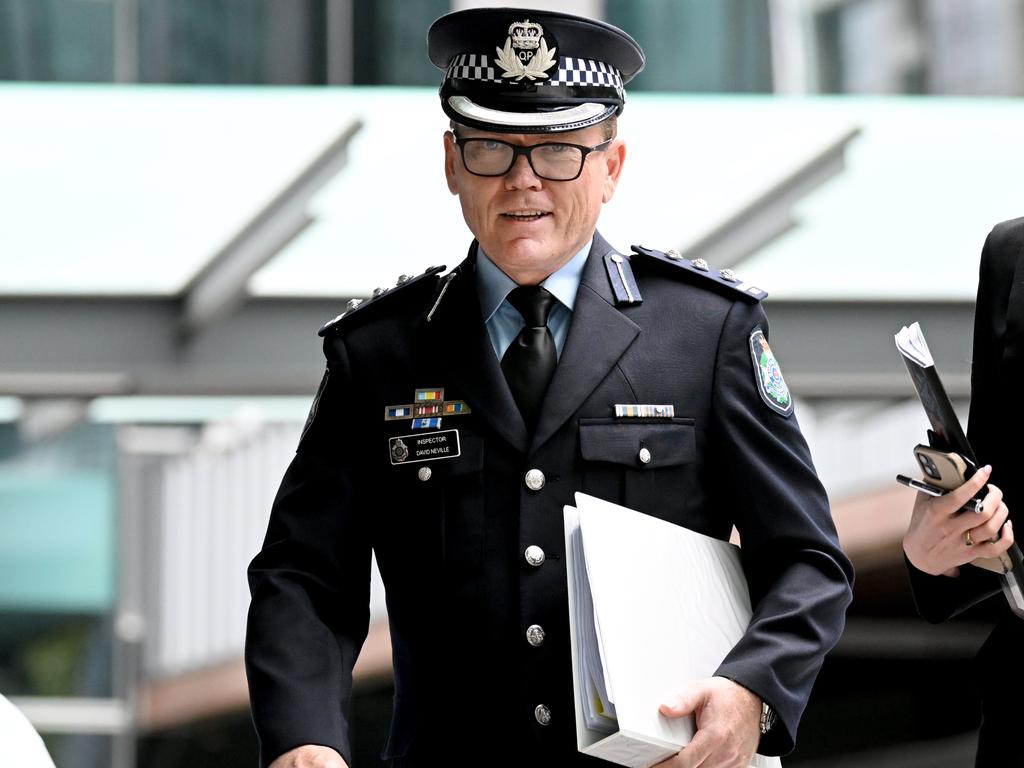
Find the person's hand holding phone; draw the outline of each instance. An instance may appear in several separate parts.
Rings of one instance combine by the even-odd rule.
[[[1014,541],[1012,525],[1008,518],[1008,510],[1002,499],[1002,492],[997,486],[990,485],[979,512],[964,511],[963,507],[982,490],[991,474],[991,466],[984,466],[968,480],[945,495],[936,498],[919,492],[915,501],[910,524],[903,540],[904,553],[913,566],[929,575],[959,576],[959,566],[980,558],[996,557],[1007,551]]]

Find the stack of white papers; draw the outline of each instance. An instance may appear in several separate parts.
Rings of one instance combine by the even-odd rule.
[[[616,715],[612,698],[604,671],[605,667],[601,654],[600,631],[595,613],[587,574],[580,530],[577,523],[570,535],[571,561],[578,566],[568,573],[574,583],[572,591],[574,605],[570,607],[577,620],[577,633],[580,639],[579,654],[576,664],[578,678],[585,687],[582,704],[584,717],[587,727],[606,733],[614,733],[617,729]],[[571,514],[577,520],[575,508],[566,507],[565,512],[567,523]]]
[[[646,768],[676,753],[692,739],[695,729],[694,717],[668,718],[658,712],[659,705],[681,691],[688,682],[712,676],[749,625],[751,614],[749,595],[739,559],[738,547],[641,513],[578,493],[575,506],[564,509],[571,640],[578,743],[581,752],[633,768]],[[780,760],[757,755],[751,765],[762,768],[782,765]]]
[[[900,353],[922,367],[929,367],[934,366],[934,361],[922,331],[918,322],[914,322],[909,327],[905,326],[896,334],[895,341]]]

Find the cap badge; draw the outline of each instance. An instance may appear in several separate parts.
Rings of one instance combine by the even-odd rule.
[[[508,35],[503,48],[496,48],[497,55],[495,62],[502,70],[502,78],[515,78],[518,82],[525,78],[532,80],[550,77],[547,72],[557,61],[556,54],[557,48],[549,49],[543,36],[544,32],[540,24],[526,20],[514,22],[509,26]]]

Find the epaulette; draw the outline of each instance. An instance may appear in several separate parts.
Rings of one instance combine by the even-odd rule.
[[[725,291],[729,295],[738,296],[750,301],[760,302],[769,295],[766,291],[737,277],[730,269],[713,270],[703,258],[687,259],[675,250],[662,252],[639,245],[633,245],[632,250],[637,255],[667,264],[687,274],[695,276]]]
[[[631,268],[629,258],[612,251],[605,255],[603,261],[609,281],[617,306],[641,304],[643,300]]]
[[[344,312],[322,326],[317,333],[322,337],[339,327],[343,320],[347,319],[370,306],[378,305],[388,298],[396,295],[415,285],[444,271],[447,268],[443,265],[429,268],[418,276],[401,275],[398,279],[395,286],[391,288],[375,288],[370,297],[365,300],[356,298],[349,301]]]

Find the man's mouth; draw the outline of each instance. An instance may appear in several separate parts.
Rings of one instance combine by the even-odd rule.
[[[524,222],[535,221],[551,214],[548,212],[537,210],[523,210],[519,211],[513,211],[502,213],[501,216],[518,222]]]

